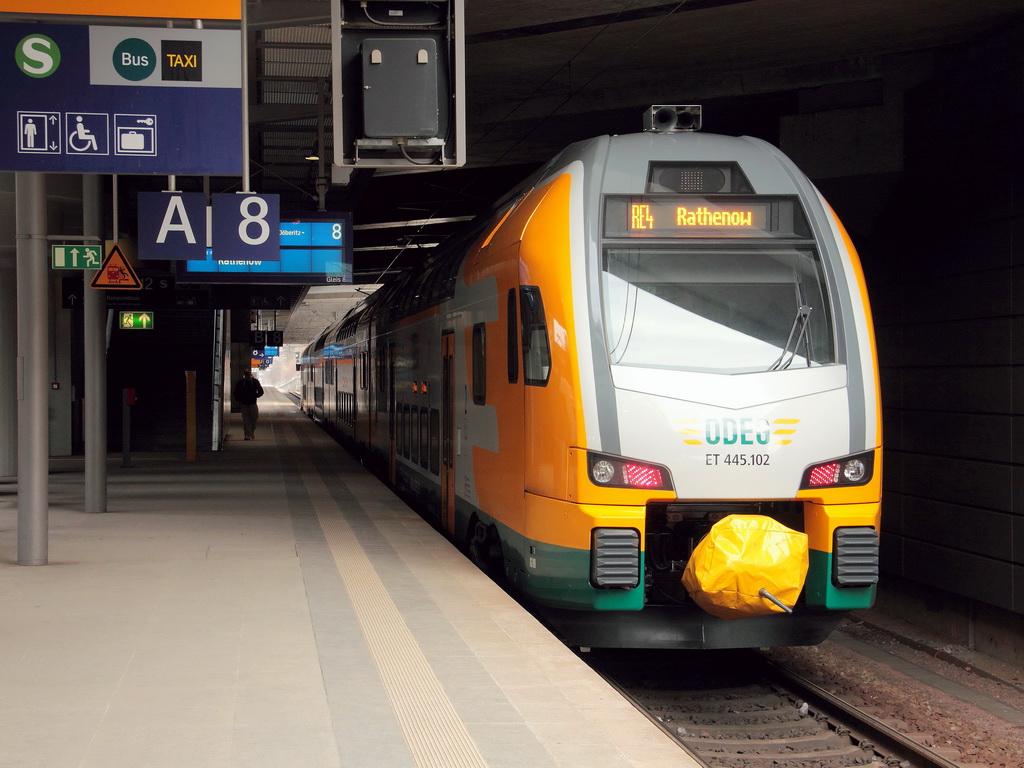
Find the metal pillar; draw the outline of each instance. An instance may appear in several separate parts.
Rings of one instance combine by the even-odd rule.
[[[85,270],[83,274],[84,284],[83,324],[84,328],[84,411],[83,415],[85,462],[85,512],[107,512],[107,397],[105,328],[106,318],[106,296],[104,291],[91,288],[90,284],[96,270]],[[95,175],[83,175],[83,235],[96,235],[102,247],[100,213],[100,188],[99,177]]]
[[[46,210],[45,177],[42,173],[18,172],[16,176],[16,206],[18,351],[18,565],[45,565],[48,561],[48,490],[49,452],[48,411],[49,389],[47,375],[49,323],[48,260],[46,234]]]
[[[15,236],[15,179],[13,173],[0,173],[0,268],[0,479],[14,479],[17,474],[17,414],[18,410],[16,366],[17,356],[17,312],[16,289],[17,281]]]

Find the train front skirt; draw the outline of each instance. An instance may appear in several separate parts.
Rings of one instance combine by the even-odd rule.
[[[566,610],[530,604],[529,609],[568,645],[578,647],[635,648],[713,649],[815,645],[823,642],[842,620],[844,614],[833,611],[804,611],[792,614],[779,614],[735,620],[719,619],[693,607],[647,605],[642,611],[620,611],[598,612]]]

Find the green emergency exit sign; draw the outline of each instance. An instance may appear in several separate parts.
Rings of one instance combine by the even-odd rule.
[[[98,269],[102,261],[102,251],[100,245],[51,245],[51,266],[55,269]]]
[[[136,329],[149,330],[154,327],[154,313],[145,311],[138,312],[120,311],[120,329]]]

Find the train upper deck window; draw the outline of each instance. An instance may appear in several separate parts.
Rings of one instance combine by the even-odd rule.
[[[486,404],[486,323],[478,323],[473,326],[472,347],[472,396],[474,404],[481,405]]]
[[[654,162],[649,165],[647,192],[652,193],[692,194],[701,195],[724,194],[752,194],[754,190],[736,162],[696,162],[674,163]]]
[[[613,364],[719,373],[742,373],[827,365],[835,362],[831,312],[819,257],[812,247],[793,247],[766,242],[748,247],[704,247],[692,242],[668,247],[606,246],[603,259],[603,312],[608,346]]]

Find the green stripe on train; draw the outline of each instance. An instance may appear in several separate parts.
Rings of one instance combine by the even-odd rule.
[[[638,578],[638,587],[631,589],[597,589],[590,585],[590,550],[564,547],[530,540],[499,522],[491,519],[496,524],[501,538],[504,558],[522,574],[518,581],[526,595],[533,599],[555,607],[586,610],[639,610],[644,607],[643,580]],[[643,553],[641,553],[640,574],[644,573]]]
[[[822,607],[833,610],[849,610],[870,608],[873,604],[876,592],[876,586],[858,587],[837,587],[831,581],[832,567],[832,554],[812,549],[809,552],[809,565],[804,592],[807,605],[815,607]]]
[[[531,549],[528,555],[525,584],[529,595],[552,606],[596,610],[641,610],[644,606],[643,581],[638,574],[638,586],[632,589],[597,589],[590,585],[590,551],[557,546],[540,542],[528,542]],[[639,564],[640,574],[644,572],[643,552]]]

